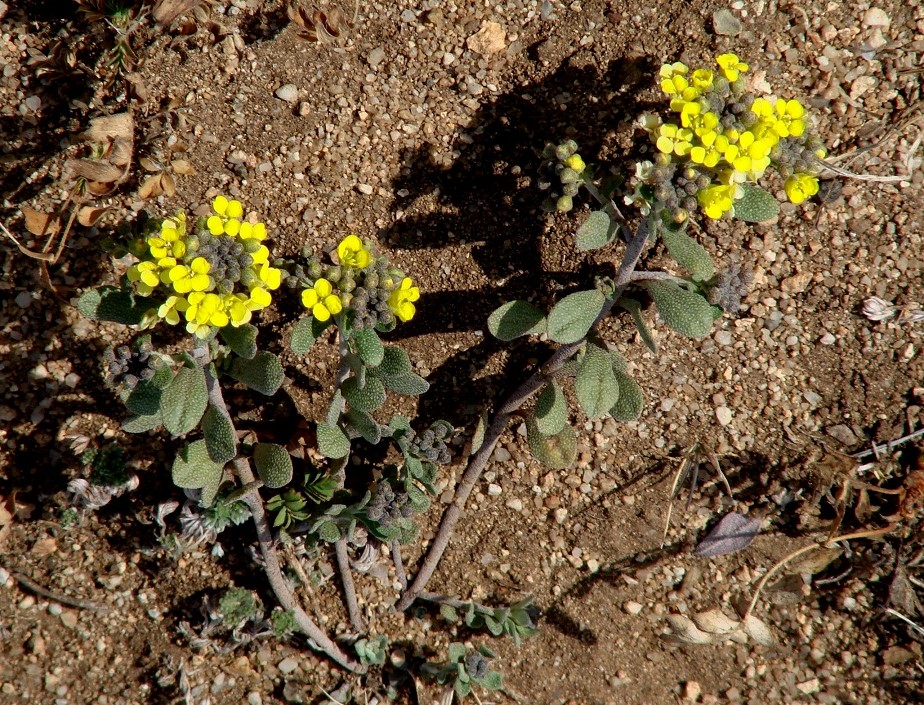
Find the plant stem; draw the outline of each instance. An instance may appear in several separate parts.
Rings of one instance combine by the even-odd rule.
[[[346,669],[358,673],[365,673],[366,667],[349,657],[312,619],[298,603],[283,574],[262,499],[256,486],[252,486],[250,490],[241,498],[250,509],[264,563],[265,574],[281,607],[292,612],[297,624],[308,637],[312,648],[322,652]],[[210,404],[232,422],[219,384],[206,364],[204,368]],[[251,485],[256,481],[248,459],[239,456],[232,461],[235,472],[244,486]],[[193,354],[198,359],[207,354],[207,344],[200,342]]]
[[[392,559],[395,567],[396,575],[402,590],[406,590],[408,586],[408,582],[403,563],[400,544],[397,540],[391,540],[390,545]]]
[[[358,604],[354,581],[352,575],[346,538],[342,537],[334,543],[335,554],[352,626],[354,630],[360,633],[364,630],[362,616]]]
[[[470,457],[465,471],[456,489],[452,503],[445,510],[437,532],[420,567],[411,584],[404,592],[396,604],[396,610],[406,610],[423,590],[435,571],[447,547],[467,500],[488,463],[495,446],[504,431],[511,416],[559,370],[583,345],[583,340],[559,347],[549,360],[520,385],[498,408],[486,431],[482,444]],[[629,282],[650,234],[651,218],[642,221],[636,233],[628,243],[615,280],[616,289],[611,298],[606,301],[593,326],[608,315],[613,305]]]
[[[687,280],[682,277],[677,276],[664,272],[642,271],[634,271],[630,278],[630,282],[649,281],[664,281],[687,282]]]

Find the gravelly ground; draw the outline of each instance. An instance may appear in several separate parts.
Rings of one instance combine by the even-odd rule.
[[[864,174],[904,174],[919,130],[924,8],[905,3],[646,2],[363,3],[354,26],[334,45],[303,42],[288,28],[280,2],[237,1],[216,6],[193,35],[170,31],[145,33],[139,73],[149,97],[134,107],[138,154],[191,160],[196,175],[177,177],[177,197],[142,203],[134,178],[107,202],[115,212],[196,210],[220,192],[238,196],[267,222],[276,252],[294,253],[307,241],[318,250],[350,231],[374,238],[411,272],[425,293],[416,319],[396,334],[433,386],[421,413],[467,427],[543,349],[519,347],[509,353],[483,330],[487,314],[504,300],[523,296],[545,305],[579,271],[570,240],[580,215],[542,217],[538,188],[542,145],[573,135],[587,155],[630,166],[643,142],[631,123],[641,112],[660,107],[653,77],[663,61],[705,62],[720,51],[733,50],[751,64],[755,86],[805,100],[839,165]],[[522,434],[514,427],[503,441],[432,587],[467,598],[506,601],[531,592],[543,611],[540,633],[520,647],[494,641],[513,701],[543,703],[905,703],[920,692],[920,636],[884,611],[897,560],[915,574],[919,521],[912,517],[887,541],[859,541],[813,585],[774,593],[757,609],[779,639],[777,648],[735,644],[675,648],[665,643],[666,615],[732,605],[778,558],[814,537],[831,516],[811,510],[823,450],[856,451],[919,427],[924,391],[921,324],[873,323],[859,315],[864,298],[874,294],[903,305],[924,301],[919,161],[912,176],[896,184],[847,180],[838,199],[784,210],[775,224],[710,223],[700,239],[720,262],[736,257],[755,269],[754,289],[740,318],[720,320],[712,336],[697,343],[658,328],[662,354],[656,359],[636,340],[629,321],[612,318],[603,334],[626,356],[649,401],[639,422],[586,424],[577,468],[551,473],[530,459]],[[165,438],[125,439],[142,487],[66,532],[54,520],[67,501],[65,485],[82,471],[69,444],[74,435],[121,440],[114,400],[100,383],[99,352],[125,333],[85,322],[40,284],[33,264],[11,246],[0,249],[4,277],[0,282],[0,494],[18,489],[24,510],[6,539],[0,603],[0,703],[180,703],[184,665],[190,702],[310,702],[342,677],[299,645],[261,641],[228,654],[195,651],[176,628],[181,619],[195,622],[201,599],[230,582],[264,591],[245,555],[233,556],[232,545],[252,540],[243,529],[225,544],[226,558],[168,558],[139,516],[171,492],[165,477],[171,452]],[[63,196],[56,182],[89,116],[118,104],[118,96],[93,95],[92,80],[35,76],[38,54],[84,30],[37,3],[0,5],[0,189],[3,223],[21,233],[17,205],[47,205]],[[697,442],[714,448],[735,492],[732,503],[710,475],[685,510],[680,502],[664,549],[659,548],[671,479],[682,451]],[[383,610],[397,596],[390,579],[361,578],[359,589],[373,631],[442,649],[452,637],[434,619],[404,620]],[[765,516],[763,536],[742,554],[696,559],[690,550],[721,514],[731,509]],[[312,419],[322,410],[335,356],[329,350],[309,359],[285,356],[293,406]],[[117,276],[84,230],[50,272],[63,293]],[[22,591],[10,572],[23,573],[51,590],[108,604],[107,614],[65,607]],[[317,607],[333,633],[348,630],[333,580],[317,590]],[[864,478],[896,487],[917,460],[912,450]],[[716,35],[712,13],[724,8],[742,23],[737,36]],[[297,311],[286,308],[263,319],[280,341]],[[888,504],[866,524],[883,525]],[[645,267],[668,263],[654,251]]]

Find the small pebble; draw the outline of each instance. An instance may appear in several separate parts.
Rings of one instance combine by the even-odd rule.
[[[502,488],[498,485],[494,483],[490,483],[488,487],[488,496],[499,496],[502,492]]]
[[[298,663],[296,659],[288,656],[278,663],[277,667],[282,674],[287,675],[293,673],[298,667]]]
[[[24,309],[29,307],[33,300],[33,296],[32,293],[25,291],[18,293],[14,300],[19,307]]]
[[[247,696],[247,701],[248,705],[262,705],[262,697],[260,693],[255,691],[250,691]]]
[[[834,335],[830,333],[826,333],[826,334],[822,336],[819,342],[823,345],[832,345],[837,341]]]
[[[891,23],[891,20],[889,16],[883,9],[877,7],[869,8],[862,19],[862,24],[865,26],[870,26],[889,27]]]
[[[60,619],[63,625],[68,628],[73,628],[77,626],[78,620],[78,616],[76,612],[72,610],[69,610],[64,612],[60,615]]]
[[[726,36],[736,36],[741,33],[742,25],[739,19],[728,9],[723,8],[713,12],[713,26],[716,34]]]
[[[373,188],[370,184],[361,183],[356,186],[357,191],[365,195],[371,195],[373,192]]]
[[[381,47],[377,47],[368,53],[366,59],[371,67],[375,68],[385,59],[385,50]]]
[[[293,84],[286,84],[279,87],[275,92],[276,97],[286,102],[292,103],[296,101],[298,97],[298,88]]]
[[[505,504],[505,506],[514,511],[520,512],[523,508],[523,503],[521,499],[517,498],[510,498]]]
[[[643,605],[639,602],[630,600],[624,603],[623,608],[626,613],[634,616],[639,614],[643,610]]]
[[[715,409],[716,416],[719,422],[722,426],[726,426],[730,424],[733,418],[733,414],[731,410],[726,406],[721,406]]]

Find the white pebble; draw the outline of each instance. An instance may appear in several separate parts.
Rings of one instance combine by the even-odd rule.
[[[726,406],[721,406],[715,409],[716,416],[719,422],[722,426],[726,426],[730,424],[733,418],[733,414],[731,410]]]
[[[523,502],[518,498],[510,498],[505,504],[506,507],[512,510],[517,512],[522,511],[523,507]]]
[[[559,524],[563,524],[566,519],[568,515],[568,510],[564,508],[559,508],[554,511],[554,517],[555,521]]]
[[[360,183],[356,187],[359,192],[365,195],[371,195],[373,192],[373,188],[370,184]]]
[[[499,496],[502,492],[502,488],[498,485],[494,483],[490,483],[488,487],[488,496]]]
[[[835,343],[836,339],[834,335],[830,333],[826,333],[825,335],[821,337],[820,342],[823,345],[832,345]]]
[[[624,603],[623,608],[625,612],[631,615],[638,615],[641,611],[643,609],[643,605],[639,602],[630,600]]]
[[[865,14],[861,23],[865,26],[876,26],[887,27],[891,25],[891,20],[888,14],[883,9],[876,7],[871,7]]]
[[[275,92],[276,97],[286,102],[292,103],[296,101],[298,97],[298,88],[293,84],[286,84],[279,87]]]

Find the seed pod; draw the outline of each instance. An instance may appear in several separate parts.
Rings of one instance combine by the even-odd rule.
[[[337,266],[330,266],[325,269],[324,274],[324,278],[333,283],[339,282],[342,276],[342,271],[341,267]]]
[[[356,287],[356,282],[351,278],[347,279],[343,279],[338,286],[341,292],[352,292]]]
[[[575,183],[565,183],[562,188],[564,195],[569,197],[573,197],[577,195],[580,189],[579,184]]]
[[[317,279],[321,277],[323,271],[321,265],[316,261],[309,262],[307,271],[309,276],[313,279]]]
[[[573,169],[568,167],[564,167],[559,174],[559,177],[562,184],[570,184],[578,182],[580,179],[580,175]]]
[[[262,246],[260,241],[256,239],[250,239],[245,240],[242,244],[245,252],[252,254],[258,251]]]

